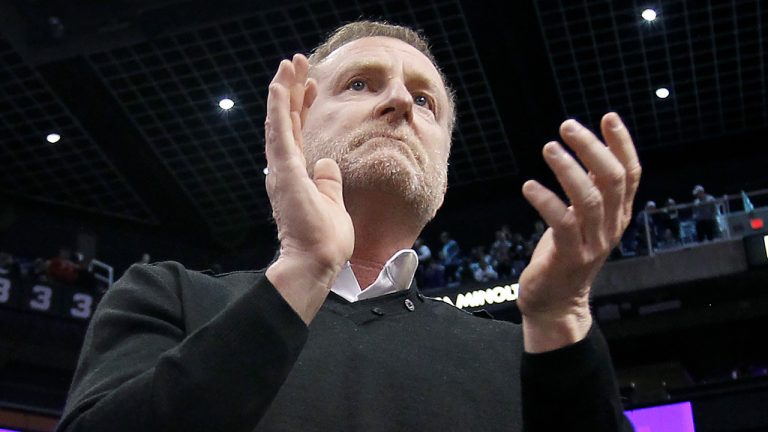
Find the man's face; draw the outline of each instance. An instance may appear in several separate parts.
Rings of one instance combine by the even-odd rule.
[[[317,98],[308,110],[303,127],[305,153],[310,167],[321,158],[330,157],[339,163],[343,177],[345,191],[368,191],[394,194],[404,199],[425,223],[432,218],[442,203],[447,181],[447,164],[451,138],[448,126],[451,111],[444,85],[437,71],[428,58],[412,46],[397,39],[382,37],[370,37],[353,41],[339,48],[312,69],[310,76],[318,82]]]

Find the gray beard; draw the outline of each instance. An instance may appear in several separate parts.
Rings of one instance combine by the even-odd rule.
[[[419,144],[410,129],[402,128],[395,130],[389,125],[375,124],[361,127],[338,139],[321,138],[315,134],[304,137],[304,151],[310,176],[315,163],[322,158],[331,158],[338,163],[342,175],[344,192],[367,190],[398,196],[421,227],[432,219],[441,205],[447,186],[447,161],[437,160],[438,154],[428,155]],[[398,144],[375,143],[370,141],[383,136],[393,136],[405,143],[413,156],[413,160],[408,156],[405,148],[397,148]],[[374,145],[383,147],[379,150],[369,148]],[[403,155],[391,155],[394,150]]]

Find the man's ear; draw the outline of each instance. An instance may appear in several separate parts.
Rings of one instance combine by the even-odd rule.
[[[303,126],[305,120],[306,114],[308,110],[314,102],[317,95],[317,83],[315,79],[309,78],[305,84],[305,88],[303,104],[301,115],[301,122]]]

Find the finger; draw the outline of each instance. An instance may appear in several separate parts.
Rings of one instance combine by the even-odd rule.
[[[295,78],[295,69],[292,61],[288,60],[282,60],[279,65],[278,70],[273,79],[271,83],[277,83],[282,85],[286,88],[290,90]]]
[[[603,135],[610,150],[615,156],[624,168],[626,173],[625,186],[625,193],[623,205],[623,209],[624,215],[627,220],[631,219],[632,211],[632,205],[639,183],[642,170],[636,150],[628,130],[616,113],[608,113],[602,118],[601,125],[601,130]]]
[[[305,124],[305,121],[308,110],[314,102],[314,101],[317,96],[317,81],[311,78],[307,80],[306,87],[304,91],[304,97],[303,106],[300,117],[302,125]]]
[[[585,241],[592,244],[602,241],[603,203],[601,193],[589,176],[573,157],[564,150],[561,145],[556,142],[550,142],[545,145],[543,151],[545,161],[553,171],[566,194],[569,198],[574,208],[576,216],[579,222],[579,230]]]
[[[577,246],[580,242],[577,230],[573,229],[568,213],[568,208],[556,194],[536,181],[534,180],[528,180],[523,184],[522,191],[524,196],[528,201],[537,211],[544,221],[548,225],[552,228],[556,242],[562,243],[566,246]]]
[[[342,206],[344,205],[342,190],[342,176],[338,165],[333,159],[327,158],[323,158],[316,162],[313,172],[313,179],[319,191],[323,194]]]
[[[571,119],[566,121],[561,125],[560,132],[563,139],[574,151],[590,172],[590,177],[599,190],[603,198],[604,220],[607,232],[613,237],[623,218],[623,208],[626,184],[625,171],[623,166],[610,150],[587,128],[582,126],[576,121]]]
[[[265,123],[265,150],[269,166],[273,168],[273,172],[279,170],[278,165],[283,161],[296,153],[296,146],[293,136],[293,127],[290,115],[290,95],[288,89],[282,84],[288,74],[293,74],[288,69],[292,68],[289,61],[282,61],[274,78],[270,85],[267,100],[267,117]]]
[[[300,114],[292,111],[290,114],[291,117],[292,131],[293,138],[299,151],[303,154],[303,146],[302,129],[300,117]]]
[[[304,95],[309,66],[306,57],[300,54],[295,54],[293,57],[294,77],[290,87],[291,91],[291,112],[301,113],[302,109],[303,109]]]

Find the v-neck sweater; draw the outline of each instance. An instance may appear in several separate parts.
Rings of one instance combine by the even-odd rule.
[[[262,271],[235,272],[214,277],[186,269],[178,263],[168,262],[155,265],[134,265],[105,295],[90,324],[59,431],[389,431],[412,430],[435,431],[473,430],[492,431],[609,431],[632,430],[622,411],[606,344],[596,327],[581,342],[543,354],[524,354],[520,325],[475,317],[446,303],[424,297],[416,288],[351,303],[332,293],[308,328],[274,288]]]

